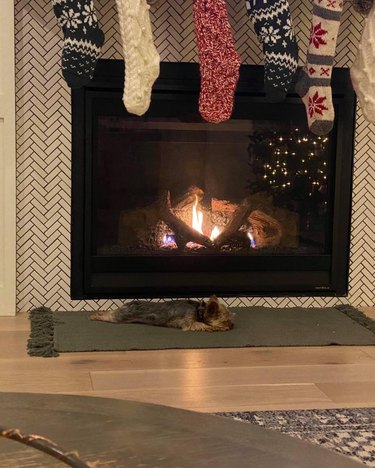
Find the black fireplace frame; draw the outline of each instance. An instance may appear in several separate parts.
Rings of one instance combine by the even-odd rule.
[[[348,285],[351,204],[355,117],[355,95],[352,88],[348,69],[333,69],[332,85],[337,121],[335,128],[337,136],[335,170],[334,211],[332,255],[283,256],[283,268],[275,256],[253,256],[250,270],[248,260],[241,257],[233,259],[219,255],[197,266],[197,257],[183,257],[183,261],[172,257],[163,257],[163,268],[155,270],[155,257],[142,257],[142,262],[136,262],[129,257],[97,257],[90,252],[91,238],[92,187],[90,177],[92,169],[89,151],[91,130],[88,124],[90,120],[91,99],[101,94],[122,93],[124,78],[124,63],[119,60],[99,60],[93,81],[83,88],[72,90],[72,215],[71,238],[71,299],[128,298],[182,297],[204,297],[213,293],[223,296],[342,296],[347,295]],[[162,63],[160,75],[154,86],[153,95],[189,93],[196,101],[199,91],[199,64],[187,63]],[[263,66],[243,65],[241,69],[236,95],[245,96],[252,102],[260,102],[264,99]],[[286,101],[293,102],[299,99],[297,95],[289,94]],[[275,112],[283,113],[283,105],[275,106]]]

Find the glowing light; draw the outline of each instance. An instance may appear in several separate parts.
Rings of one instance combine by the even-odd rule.
[[[210,236],[210,240],[213,241],[218,237],[221,232],[221,231],[217,226],[213,226],[215,227],[213,228]]]
[[[200,233],[203,234],[202,228],[203,226],[203,213],[197,209],[198,205],[198,198],[196,194],[195,199],[195,204],[193,205],[192,214],[192,225],[193,229],[194,229]]]
[[[249,230],[248,232],[247,230],[247,237],[249,238],[250,242],[250,244],[251,248],[255,248],[255,242],[254,238]]]
[[[175,238],[174,234],[170,233],[166,234],[164,234],[163,239],[163,246],[177,248],[176,241],[175,243]]]

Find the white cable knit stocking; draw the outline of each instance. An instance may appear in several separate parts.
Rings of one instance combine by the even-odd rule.
[[[351,68],[350,73],[353,86],[358,98],[364,116],[370,123],[375,123],[375,2],[370,12],[366,19],[356,58]]]
[[[128,112],[141,116],[148,110],[150,103],[152,87],[159,74],[160,57],[154,45],[153,40],[149,11],[150,7],[145,0],[116,0],[123,50],[125,65],[125,79],[123,101]]]

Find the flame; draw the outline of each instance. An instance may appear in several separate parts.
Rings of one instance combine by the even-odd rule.
[[[250,244],[251,248],[255,248],[255,242],[254,238],[250,232],[251,231],[247,231],[247,237],[249,238],[250,242]]]
[[[217,226],[213,226],[215,227],[213,228],[210,236],[210,240],[213,241],[218,237],[221,232],[221,231]]]
[[[203,234],[202,228],[203,226],[203,212],[197,210],[198,204],[198,198],[196,194],[195,199],[195,204],[193,205],[192,214],[192,227],[197,231]]]
[[[178,248],[177,247],[174,235],[170,233],[166,234],[164,234],[163,239],[163,246],[168,247]]]

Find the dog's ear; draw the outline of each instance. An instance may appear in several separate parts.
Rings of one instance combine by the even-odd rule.
[[[207,313],[210,317],[214,317],[218,315],[219,311],[219,304],[218,300],[216,296],[211,296],[207,305],[206,310]]]
[[[209,299],[209,303],[212,302],[214,302],[219,303],[218,299],[216,295],[211,295]]]

